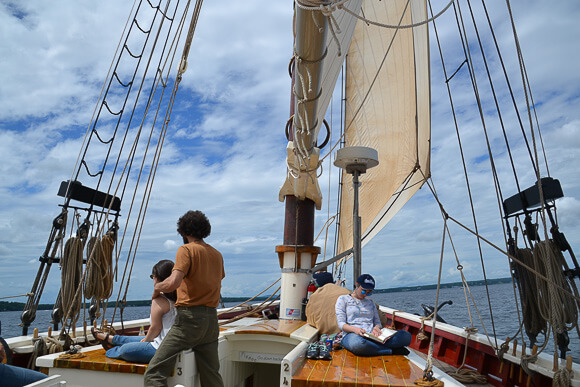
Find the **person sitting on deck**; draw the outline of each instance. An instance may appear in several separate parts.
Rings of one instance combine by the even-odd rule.
[[[374,302],[366,297],[370,296],[375,287],[375,279],[369,274],[362,274],[357,280],[354,291],[348,295],[343,295],[338,298],[335,307],[338,326],[345,334],[341,343],[343,347],[357,356],[375,356],[397,354],[407,355],[410,352],[404,347],[410,344],[412,336],[409,332],[400,330],[383,344],[367,339],[363,335],[366,331],[376,336],[380,336],[381,325],[379,315]]]
[[[162,294],[152,300],[150,319],[150,326],[147,332],[146,336],[136,336],[110,335],[98,330],[93,327],[91,330],[94,337],[100,341],[106,351],[106,356],[110,358],[126,360],[126,361],[140,363],[149,363],[163,339],[173,324],[176,318],[177,312],[174,304],[177,298],[176,290],[173,292]],[[161,260],[153,267],[151,277],[155,284],[164,280],[171,275],[174,264],[171,260]]]

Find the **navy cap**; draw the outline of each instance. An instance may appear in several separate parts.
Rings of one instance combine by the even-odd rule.
[[[317,287],[321,287],[329,283],[333,283],[334,281],[332,274],[328,272],[320,272],[318,273],[314,273],[313,276],[314,281],[315,279],[316,285]]]
[[[375,281],[373,277],[369,274],[362,274],[357,280],[358,285],[359,285],[364,289],[370,290],[374,290],[375,286]]]

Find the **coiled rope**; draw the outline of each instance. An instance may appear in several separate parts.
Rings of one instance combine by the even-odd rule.
[[[554,324],[557,333],[561,333],[565,330],[570,330],[576,327],[578,318],[578,309],[575,300],[560,289],[566,289],[570,295],[572,293],[568,282],[564,276],[560,274],[565,263],[563,255],[561,251],[552,240],[538,242],[534,247],[533,257],[537,270],[544,273],[551,281],[546,281],[536,278],[539,300],[538,306],[541,316],[547,320],[550,319]],[[567,329],[566,324],[571,324]]]
[[[52,337],[40,337],[33,340],[34,344],[33,351],[28,363],[28,369],[35,369],[36,359],[40,356],[44,356],[44,355],[57,353],[63,351],[63,345],[59,341]]]
[[[456,371],[452,372],[447,372],[450,376],[461,383],[468,384],[486,384],[487,380],[486,376],[480,374],[478,371],[464,368],[467,354],[470,335],[477,333],[477,329],[473,327],[469,328],[464,328],[467,333],[463,358],[462,364]]]
[[[94,298],[100,301],[110,298],[113,290],[113,259],[114,239],[108,235],[104,235],[101,239],[94,237],[90,239],[87,248],[87,261],[86,276],[84,286],[84,298],[89,299]]]
[[[67,313],[63,319],[63,324],[70,318],[70,325],[75,327],[81,307],[81,296],[76,294],[81,281],[83,264],[83,242],[81,238],[77,237],[72,237],[66,242],[63,256],[61,262],[61,297],[63,309]]]
[[[535,336],[545,331],[547,326],[545,317],[544,319],[540,312],[538,303],[540,300],[538,296],[538,288],[536,282],[536,276],[530,271],[519,265],[513,265],[513,269],[516,275],[520,289],[520,295],[522,303],[523,320],[526,333],[529,335]],[[515,254],[518,259],[535,270],[539,270],[536,266],[532,250],[528,248],[521,248],[516,250]]]

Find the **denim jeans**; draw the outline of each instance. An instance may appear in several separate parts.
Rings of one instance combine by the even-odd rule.
[[[177,316],[175,322],[157,350],[146,371],[144,385],[148,387],[159,386],[167,386],[167,380],[174,368],[178,354],[183,350],[192,349],[195,354],[196,363],[200,378],[201,386],[208,387],[224,387],[223,381],[219,372],[218,340],[219,334],[219,328],[216,309],[211,307],[201,306],[181,307],[177,308]]]
[[[140,342],[145,336],[129,336],[115,335],[112,340],[113,348],[107,350],[106,355],[108,358],[127,360],[125,361],[140,363],[149,363],[156,351],[151,342]]]
[[[406,346],[411,343],[412,335],[406,331],[400,330],[383,344],[367,339],[354,333],[347,333],[343,338],[341,343],[343,347],[357,356],[367,356],[390,355],[392,354],[392,349]]]
[[[30,369],[4,364],[0,363],[0,384],[4,387],[19,387],[33,383],[47,377],[45,374]]]

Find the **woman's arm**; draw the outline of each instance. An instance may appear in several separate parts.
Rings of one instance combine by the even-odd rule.
[[[147,334],[141,341],[144,342],[152,342],[160,333],[163,327],[162,320],[162,316],[169,311],[170,307],[169,301],[163,297],[158,297],[152,300],[151,310],[150,325]]]
[[[362,336],[366,331],[362,328],[350,325],[345,323],[343,326],[342,330],[347,333],[354,333],[360,336]]]

